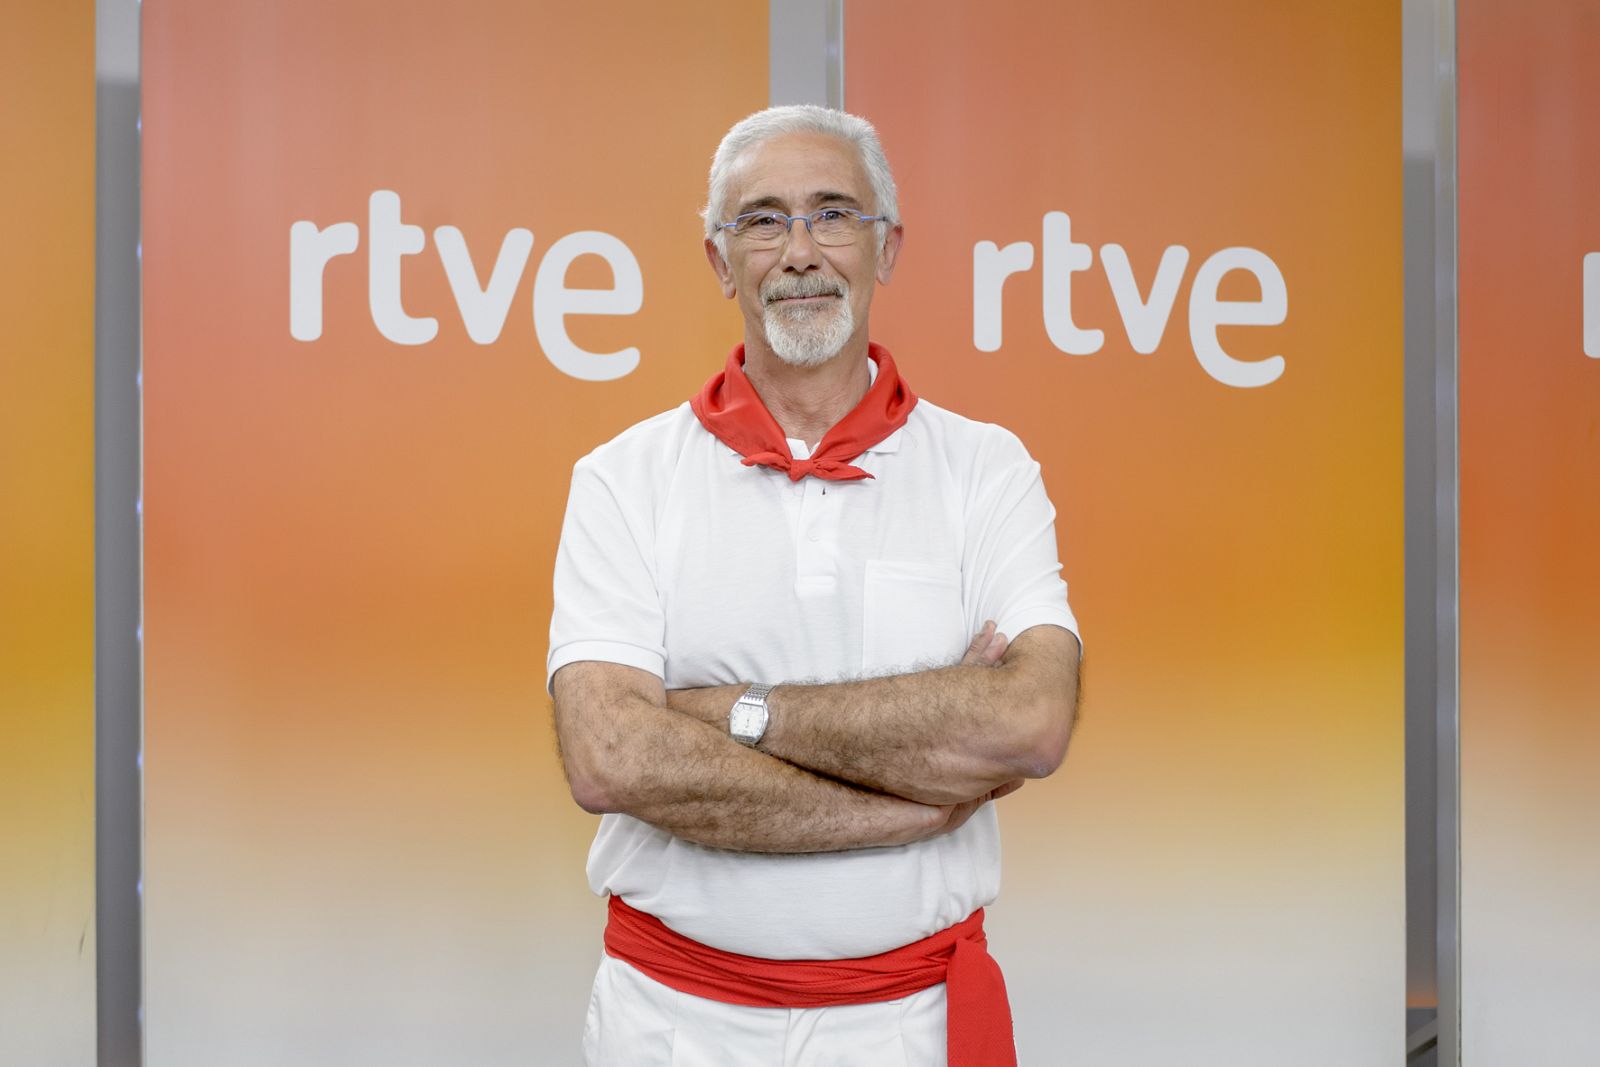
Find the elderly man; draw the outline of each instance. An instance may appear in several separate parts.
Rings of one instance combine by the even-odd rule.
[[[704,249],[720,286],[743,314],[743,341],[695,398],[626,430],[576,463],[556,564],[548,673],[564,767],[577,804],[603,816],[587,865],[592,889],[609,897],[610,915],[583,1044],[589,1064],[961,1064],[1015,1062],[1003,981],[984,945],[981,910],[999,893],[999,831],[993,800],[1056,769],[1066,752],[1076,706],[1079,647],[1039,467],[1013,433],[918,400],[887,349],[869,341],[868,316],[876,284],[888,284],[903,243],[893,180],[872,126],[843,112],[807,106],[768,109],[739,122],[721,142],[711,168]]]

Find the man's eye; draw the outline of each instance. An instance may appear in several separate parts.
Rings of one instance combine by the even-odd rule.
[[[773,214],[765,214],[752,217],[747,224],[747,228],[754,229],[775,229],[779,228],[780,224],[778,217]]]
[[[848,218],[848,214],[845,210],[836,208],[830,208],[819,211],[815,217],[817,222],[835,222],[842,221]]]

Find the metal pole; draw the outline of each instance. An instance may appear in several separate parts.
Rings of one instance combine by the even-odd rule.
[[[1436,374],[1435,378],[1437,641],[1437,863],[1438,879],[1437,924],[1439,1011],[1438,1044],[1439,1064],[1454,1067],[1461,1063],[1460,864],[1459,548],[1458,355],[1457,315],[1456,0],[1437,0],[1436,43],[1435,290]]]
[[[96,44],[95,491],[95,689],[97,1061],[100,1067],[138,1067],[141,1063],[141,752],[142,748],[140,614],[140,149],[139,5],[136,0],[96,0]]]

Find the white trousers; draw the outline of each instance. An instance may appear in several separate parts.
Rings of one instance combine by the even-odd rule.
[[[589,1005],[583,1041],[585,1064],[595,1067],[946,1067],[946,989],[941,983],[905,998],[869,1004],[803,1009],[766,1008],[731,1005],[675,991],[604,953]]]

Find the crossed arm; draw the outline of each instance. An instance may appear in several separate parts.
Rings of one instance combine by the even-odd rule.
[[[1051,774],[1064,755],[1076,706],[1078,654],[1077,639],[1062,627],[1035,625],[1009,644],[987,624],[958,665],[856,682],[778,686],[767,699],[773,716],[760,751],[746,748],[727,736],[726,715],[745,685],[666,691],[658,677],[626,666],[589,661],[568,664],[554,675],[557,735],[573,796],[589,812],[625,812],[692,842],[743,851],[806,852],[900,844],[950,832],[985,802],[1015,790],[1023,779]]]

